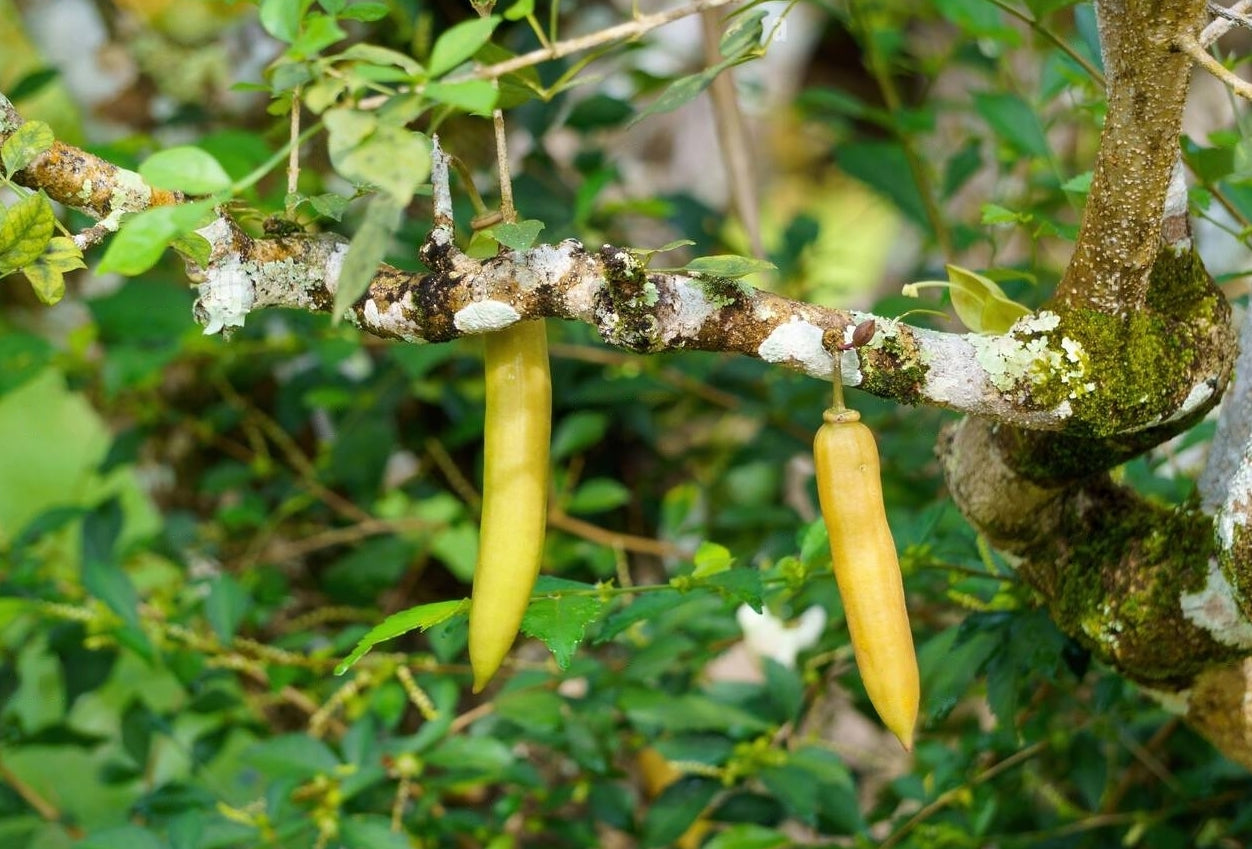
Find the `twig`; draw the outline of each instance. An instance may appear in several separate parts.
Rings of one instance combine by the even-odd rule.
[[[62,824],[70,836],[76,839],[81,837],[85,834],[80,828],[63,824],[60,810],[14,773],[0,761],[0,780],[6,784],[43,819],[49,822]]]
[[[554,506],[548,513],[548,524],[573,535],[615,550],[624,550],[661,557],[677,557],[683,554],[682,549],[675,544],[656,539],[608,530],[585,521],[570,516]]]
[[[558,59],[616,41],[635,39],[656,28],[703,11],[728,5],[739,0],[697,0],[690,4],[654,14],[637,16],[635,20],[583,36],[554,44],[548,48],[541,48],[493,65],[484,66],[464,75],[448,78],[446,82],[456,82],[475,79],[495,79],[540,63]]]
[[[1178,39],[1177,44],[1180,49],[1188,55],[1236,94],[1246,99],[1252,100],[1252,85],[1235,74],[1223,65],[1207,51],[1193,35],[1183,35]]]
[[[747,235],[754,255],[764,259],[765,251],[761,234],[759,211],[759,195],[749,137],[735,85],[733,69],[728,69],[716,76],[710,84],[709,91],[716,126],[718,141],[722,154],[734,210]],[[705,64],[711,66],[720,62],[720,20],[713,10],[705,10],[701,16]]]
[[[1201,45],[1207,47],[1224,35],[1236,25],[1247,27],[1252,27],[1252,22],[1245,13],[1252,8],[1252,0],[1240,0],[1228,8],[1213,2],[1208,3],[1209,12],[1217,18],[1202,31],[1198,39]]]

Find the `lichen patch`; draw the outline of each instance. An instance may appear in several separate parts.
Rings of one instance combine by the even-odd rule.
[[[453,319],[454,326],[463,333],[476,334],[500,330],[516,322],[521,318],[521,314],[510,304],[494,300],[485,300],[469,304],[456,312]]]
[[[764,361],[772,363],[797,363],[810,376],[829,379],[833,375],[834,359],[822,344],[823,330],[812,323],[793,317],[790,321],[777,326],[758,347],[758,356]],[[846,364],[841,364],[841,371],[846,381],[848,370]],[[858,383],[860,372],[854,372]]]
[[[1252,623],[1242,614],[1234,597],[1233,589],[1216,560],[1210,560],[1207,578],[1203,587],[1195,593],[1183,593],[1179,599],[1182,614],[1188,620],[1211,635],[1213,639],[1223,644],[1243,649],[1252,649]]]

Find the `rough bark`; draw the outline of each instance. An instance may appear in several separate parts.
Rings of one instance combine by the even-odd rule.
[[[650,271],[638,256],[623,248],[586,249],[574,240],[474,261],[453,247],[446,174],[436,162],[435,225],[421,252],[430,272],[414,274],[383,266],[348,317],[370,333],[415,343],[439,342],[541,316],[586,322],[609,344],[640,352],[691,349],[737,352],[828,379],[838,364],[844,382],[905,403],[941,406],[971,415],[943,434],[938,448],[954,499],[972,523],[1012,558],[1063,627],[1107,662],[1181,712],[1229,756],[1252,767],[1252,717],[1243,694],[1252,691],[1252,568],[1252,450],[1245,416],[1227,415],[1219,431],[1201,505],[1168,510],[1112,483],[1107,470],[1190,426],[1221,398],[1236,353],[1227,304],[1191,249],[1177,140],[1191,62],[1175,45],[1181,35],[1195,36],[1205,23],[1203,0],[1107,0],[1097,7],[1110,98],[1108,116],[1074,255],[1052,304],[999,336],[936,333],[878,317],[871,342],[854,352],[832,353],[868,315],[814,307],[728,280]],[[207,269],[190,269],[200,282],[199,317],[210,332],[240,326],[251,310],[273,305],[329,310],[347,243],[328,235],[254,239],[223,217],[201,231],[213,248]],[[132,173],[60,144],[15,177],[115,228],[122,214],[179,198],[154,194]],[[1252,360],[1234,390],[1238,410],[1252,409]],[[8,101],[0,97],[0,143],[22,123]]]

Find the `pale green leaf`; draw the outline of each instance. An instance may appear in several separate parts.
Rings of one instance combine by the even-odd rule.
[[[494,84],[485,80],[469,80],[464,82],[450,83],[430,82],[425,89],[426,95],[432,100],[471,114],[487,115],[496,107],[499,97],[499,92]]]
[[[46,305],[52,305],[57,303],[63,298],[65,291],[64,277],[62,272],[47,265],[42,262],[38,261],[25,266],[22,270],[38,299]]]
[[[274,38],[287,43],[294,41],[299,32],[303,4],[301,0],[261,0],[259,11],[259,18],[263,28]]]
[[[749,274],[777,269],[774,264],[766,260],[734,255],[717,255],[694,259],[681,270],[689,273],[712,277],[739,278]]]
[[[212,201],[207,200],[194,203],[155,207],[137,214],[125,221],[110,243],[97,269],[98,273],[117,273],[129,276],[137,275],[151,268],[170,244],[179,237],[204,225],[214,206]]]
[[[51,206],[46,196],[41,191],[29,195],[4,210],[0,218],[0,274],[5,274],[35,261],[44,251],[52,236],[55,220]]]
[[[985,276],[954,265],[947,265],[952,303],[958,317],[966,327],[977,333],[1004,333],[1018,319],[1030,313],[1028,308],[1009,299],[995,282]]]
[[[34,159],[53,145],[55,137],[49,125],[41,121],[28,121],[20,126],[4,143],[0,150],[0,154],[6,174],[10,176],[23,169]]]
[[[231,179],[216,158],[203,149],[189,145],[175,147],[160,151],[149,157],[138,168],[140,174],[151,186],[178,191],[193,195],[205,195],[223,191],[231,186]]]
[[[521,20],[534,14],[535,5],[534,0],[516,0],[505,13],[504,16],[507,20],[514,21]]]
[[[763,33],[763,21],[767,14],[765,10],[759,9],[737,15],[733,18],[720,39],[719,51],[723,57],[731,58],[739,56],[759,47]]]
[[[518,222],[502,224],[492,228],[492,235],[502,245],[516,251],[525,251],[533,245],[539,233],[545,226],[544,222],[534,219],[529,219]]]
[[[466,599],[457,599],[420,605],[391,615],[364,635],[350,654],[335,667],[335,675],[342,675],[349,669],[374,646],[414,630],[424,631],[453,617],[468,612],[470,602]]]
[[[388,246],[401,221],[403,206],[388,194],[380,194],[373,197],[367,207],[364,220],[351,242],[340,272],[334,301],[333,314],[336,321],[366,292],[373,277],[386,252]]]
[[[471,58],[482,46],[486,44],[500,21],[499,16],[492,16],[469,20],[458,24],[445,31],[437,40],[432,48],[429,63],[429,72],[432,77],[441,76]]]
[[[707,577],[727,570],[732,566],[734,558],[725,546],[707,541],[702,541],[699,546],[693,558],[695,567],[692,577],[699,579]]]

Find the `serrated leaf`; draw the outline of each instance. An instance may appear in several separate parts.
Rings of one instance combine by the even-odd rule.
[[[223,191],[230,187],[232,180],[219,162],[208,152],[195,146],[185,145],[159,151],[146,159],[138,168],[140,175],[152,186],[183,192],[190,195],[206,195]]]
[[[333,315],[336,322],[366,292],[375,273],[385,254],[391,239],[401,223],[403,206],[390,194],[378,194],[370,200],[361,226],[351,241],[340,272],[333,308]]]
[[[186,204],[155,207],[139,213],[125,220],[118,232],[112,239],[97,269],[97,273],[116,273],[128,276],[138,275],[149,269],[157,262],[164,251],[175,239],[202,226],[214,207],[213,201],[207,200]]]
[[[529,249],[534,243],[540,232],[545,226],[544,222],[533,219],[527,219],[519,222],[501,224],[492,228],[492,236],[504,246],[516,251],[524,251]]]
[[[763,608],[763,596],[764,588],[759,570],[748,568],[724,570],[700,580],[700,585],[713,588],[731,601],[748,605],[759,614]]]
[[[3,163],[5,173],[10,176],[23,169],[39,155],[51,148],[55,140],[54,134],[49,125],[41,121],[31,120],[21,125],[0,147],[0,159]]]
[[[4,210],[0,218],[0,275],[8,273],[37,260],[49,243],[53,232],[55,220],[51,206],[46,196],[40,191],[31,194]]]
[[[608,616],[600,629],[595,642],[599,644],[610,640],[637,622],[657,620],[660,616],[684,604],[692,603],[692,596],[668,589],[663,591],[653,592],[638,597],[626,607]]]
[[[487,43],[500,21],[499,17],[494,15],[462,22],[446,30],[436,41],[432,48],[429,63],[429,74],[433,77],[441,76],[471,58],[481,47]]]
[[[358,642],[354,650],[338,664],[334,671],[335,675],[342,675],[349,669],[374,646],[414,630],[426,630],[451,618],[468,612],[470,602],[466,599],[457,599],[420,605],[388,616],[384,621],[367,632]]]
[[[739,278],[749,274],[777,269],[776,265],[766,260],[734,255],[718,255],[696,258],[689,263],[681,270],[694,274],[726,278]]]
[[[973,332],[997,334],[1006,332],[1016,320],[1030,313],[1028,308],[1009,299],[995,282],[987,277],[951,264],[946,266],[951,286],[950,292],[954,309],[962,323]]]
[[[585,636],[588,625],[600,616],[604,604],[600,598],[583,594],[589,585],[544,576],[537,584],[535,593],[521,623],[521,632],[545,642],[561,670],[567,668],[574,652]],[[579,594],[571,594],[569,590],[577,590]]]
[[[488,80],[467,80],[461,82],[451,83],[431,82],[426,85],[425,93],[431,100],[460,110],[470,114],[487,115],[495,108],[499,99],[499,90]]]

